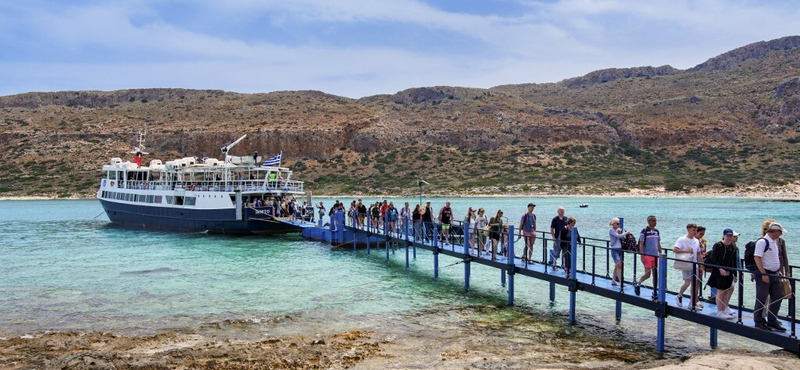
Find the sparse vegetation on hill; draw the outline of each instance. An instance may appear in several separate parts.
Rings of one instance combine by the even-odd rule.
[[[711,59],[685,72],[668,66],[602,70],[558,83],[509,85],[486,89],[447,87],[412,88],[390,95],[378,95],[355,100],[312,91],[243,94],[210,90],[157,89],[32,93],[0,97],[0,195],[91,196],[97,187],[101,166],[114,156],[127,157],[138,131],[147,125],[150,157],[164,160],[187,155],[219,157],[219,148],[244,133],[249,137],[234,149],[242,153],[275,153],[283,149],[286,162],[314,193],[390,193],[413,194],[418,176],[430,181],[437,192],[470,194],[552,192],[598,193],[636,188],[662,188],[675,191],[716,188],[734,190],[746,185],[782,186],[798,181],[800,142],[800,37],[795,36],[749,45]]]

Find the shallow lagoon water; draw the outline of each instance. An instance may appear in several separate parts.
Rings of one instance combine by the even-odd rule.
[[[146,334],[178,330],[202,330],[237,323],[257,328],[262,323],[281,317],[304,316],[318,319],[310,332],[335,329],[350,324],[441,307],[502,306],[506,298],[499,272],[482,266],[473,267],[470,293],[463,292],[463,268],[456,259],[442,258],[439,282],[432,279],[432,258],[429,252],[420,251],[409,272],[404,269],[404,254],[400,250],[387,266],[382,252],[367,256],[365,251],[335,250],[324,244],[306,241],[293,234],[275,237],[187,234],[120,228],[110,224],[96,200],[61,200],[53,201],[0,201],[0,221],[4,226],[0,234],[0,313],[0,334],[15,335],[45,331],[108,331],[126,334]],[[567,207],[567,215],[576,216],[582,236],[604,238],[611,216],[625,216],[626,228],[639,231],[648,214],[657,214],[665,248],[683,233],[686,222],[697,222],[708,227],[707,239],[712,243],[726,226],[742,232],[739,245],[755,238],[761,221],[767,217],[778,219],[789,231],[786,236],[792,262],[800,262],[797,244],[800,239],[797,204],[737,198],[452,198],[456,219],[462,218],[468,206],[485,207],[490,215],[500,208],[516,223],[530,200],[537,204],[540,231],[548,227],[558,205]],[[579,325],[597,337],[624,338],[640,346],[651,347],[656,334],[651,312],[626,306],[622,322],[613,320],[614,303],[586,294],[579,294]],[[504,310],[502,315],[542,316],[549,330],[574,334],[565,324],[567,292],[559,290],[556,303],[547,302],[547,284],[526,278],[517,279],[516,295],[519,308]],[[707,334],[697,334],[698,327],[675,320],[668,320],[668,347],[679,352],[705,349]],[[728,334],[720,334],[720,347],[755,348],[751,341]],[[437,211],[445,199],[432,199]],[[415,199],[391,199],[397,204]],[[589,203],[589,208],[577,208],[579,203]],[[329,207],[334,199],[322,199]]]

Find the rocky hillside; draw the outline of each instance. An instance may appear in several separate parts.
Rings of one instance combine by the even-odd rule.
[[[315,193],[413,193],[416,178],[423,177],[440,193],[567,192],[596,193],[641,188],[740,190],[751,185],[783,186],[797,181],[800,120],[800,36],[752,44],[715,57],[689,70],[680,70],[667,66],[601,70],[557,83],[508,85],[485,89],[449,87],[424,87],[354,100],[314,91],[300,91],[247,94],[209,90],[157,89],[45,92],[0,97],[0,196],[29,195],[90,196],[97,186],[101,166],[114,156],[128,157],[138,130],[148,127],[147,145],[152,158],[169,159],[180,156],[219,157],[220,148],[243,134],[249,135],[234,151],[269,155],[282,150],[286,161]]]

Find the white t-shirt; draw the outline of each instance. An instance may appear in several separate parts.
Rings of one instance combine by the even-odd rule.
[[[757,240],[754,250],[754,256],[761,257],[763,266],[765,270],[776,271],[780,269],[780,263],[779,248],[775,240],[771,239],[768,234],[764,236],[764,239]],[[769,250],[765,250],[767,241],[769,244]]]
[[[488,226],[488,218],[484,215],[482,216],[478,216],[476,220],[477,224],[477,229],[478,227],[479,231],[483,231],[483,227],[484,229],[487,224]]]
[[[685,253],[691,250],[692,254],[692,262],[697,262],[697,255],[700,249],[699,240],[695,238],[688,238],[688,236],[684,235],[676,241],[675,247],[683,250],[675,253]]]

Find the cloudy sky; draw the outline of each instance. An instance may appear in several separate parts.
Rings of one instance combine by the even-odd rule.
[[[411,87],[445,85],[485,88],[503,84],[553,82],[604,68],[668,64],[684,70],[716,55],[747,44],[800,33],[800,7],[796,0],[546,0],[116,0],[0,0],[0,96],[32,91],[95,90],[160,87],[219,89],[240,92],[267,92],[279,90],[317,90],[354,98],[398,91]]]

